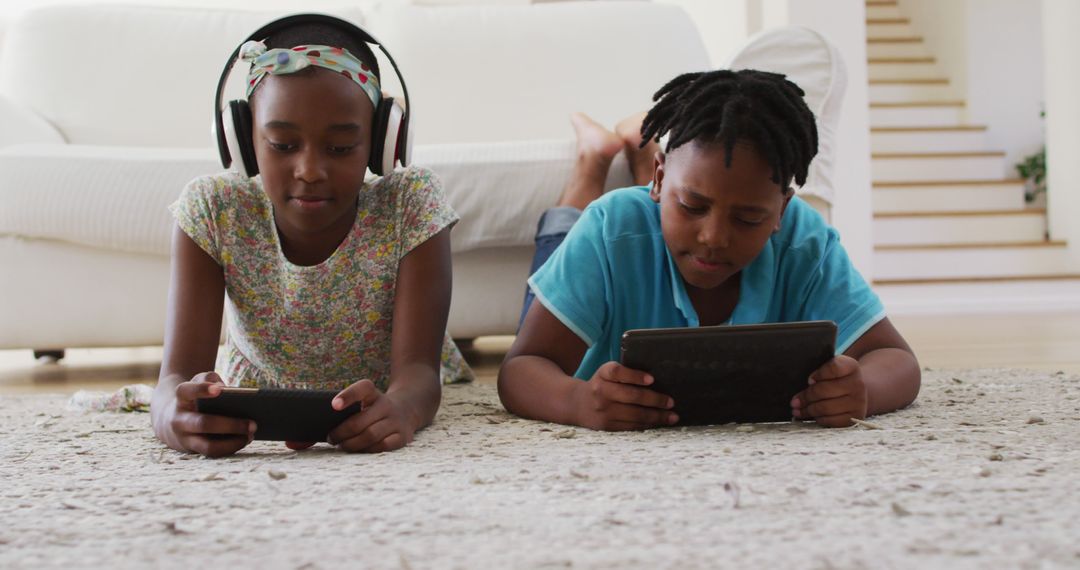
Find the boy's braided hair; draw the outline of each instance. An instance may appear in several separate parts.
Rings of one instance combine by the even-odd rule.
[[[363,63],[370,67],[375,76],[381,79],[377,60],[368,44],[348,33],[344,30],[333,25],[317,23],[302,23],[276,31],[266,38],[265,43],[268,48],[273,49],[277,48],[286,49],[302,45],[309,45],[313,44],[344,48],[352,54]]]
[[[655,104],[645,117],[641,130],[643,146],[651,139],[669,134],[666,153],[690,141],[724,144],[726,156],[725,166],[730,167],[733,149],[737,142],[750,142],[773,168],[773,181],[786,190],[792,179],[800,186],[805,184],[811,160],[817,152],[818,140],[814,116],[803,99],[804,91],[781,74],[752,70],[717,70],[707,72],[687,73],[674,78],[653,95]]]

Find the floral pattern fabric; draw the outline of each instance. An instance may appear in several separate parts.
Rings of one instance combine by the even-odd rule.
[[[361,379],[371,379],[381,391],[387,389],[390,375],[391,323],[399,261],[410,251],[459,219],[446,200],[439,180],[428,170],[412,167],[366,182],[359,195],[357,217],[349,234],[328,259],[315,266],[299,266],[288,261],[281,249],[270,200],[262,188],[261,176],[249,179],[232,172],[197,178],[188,185],[170,209],[182,230],[223,268],[226,288],[227,342],[218,357],[217,370],[228,384],[242,386],[339,390]],[[446,334],[441,357],[441,378],[444,383],[474,378],[455,343]]]

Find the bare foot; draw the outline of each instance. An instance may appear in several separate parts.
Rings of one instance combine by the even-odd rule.
[[[583,209],[590,203],[601,196],[611,162],[619,151],[623,149],[624,144],[621,138],[582,113],[575,113],[570,116],[577,140],[577,159],[569,181],[564,189],[557,206],[570,206]]]
[[[635,184],[646,185],[652,181],[654,172],[654,158],[661,149],[658,143],[653,140],[649,140],[642,149],[641,126],[647,112],[641,112],[622,119],[615,127],[615,133],[621,138]]]

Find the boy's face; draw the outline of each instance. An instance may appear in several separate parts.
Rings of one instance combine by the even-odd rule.
[[[297,74],[267,76],[252,96],[253,139],[256,156],[264,187],[274,206],[275,218],[280,230],[288,235],[320,232],[344,223],[352,224],[357,196],[364,179],[371,149],[374,106],[360,87],[350,80],[328,70],[314,68],[310,71]]]
[[[663,237],[685,282],[692,288],[715,289],[740,271],[758,255],[773,232],[779,229],[781,217],[792,195],[771,180],[772,168],[749,144],[735,144],[730,168],[725,166],[724,145],[689,142],[667,154],[657,153],[651,198],[660,205]]]

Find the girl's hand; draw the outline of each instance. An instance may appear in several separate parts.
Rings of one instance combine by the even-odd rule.
[[[589,381],[581,383],[575,390],[577,414],[577,424],[591,429],[612,431],[637,430],[676,423],[679,417],[671,410],[674,406],[674,400],[668,396],[646,388],[653,383],[653,378],[644,372],[628,368],[617,362],[608,362],[601,366]]]
[[[853,424],[852,419],[865,419],[867,412],[868,402],[866,386],[862,378],[860,365],[858,361],[848,356],[838,355],[810,375],[809,387],[792,398],[791,403],[793,417],[800,419],[812,419],[821,425],[829,427],[849,427]]]
[[[198,413],[196,403],[198,399],[218,397],[225,382],[214,372],[207,372],[196,375],[189,381],[178,384],[175,393],[175,406],[169,408],[168,414],[172,416],[162,423],[162,429],[167,431],[162,439],[175,449],[197,453],[210,457],[219,457],[235,453],[250,443],[253,439],[256,428],[255,421]]]
[[[361,411],[351,416],[329,433],[328,442],[350,452],[376,453],[395,450],[405,446],[413,440],[415,428],[410,421],[405,407],[391,396],[384,394],[376,388],[372,381],[364,379],[351,385],[338,394],[332,402],[333,409],[340,411],[356,402],[361,402]]]

